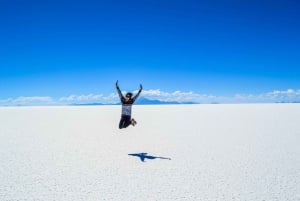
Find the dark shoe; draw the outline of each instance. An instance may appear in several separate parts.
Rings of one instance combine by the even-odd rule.
[[[131,119],[131,125],[135,126],[137,123],[134,119]]]

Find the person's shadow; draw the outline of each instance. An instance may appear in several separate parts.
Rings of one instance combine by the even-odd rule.
[[[145,162],[145,159],[149,159],[151,160],[159,158],[160,159],[164,159],[171,160],[171,158],[161,157],[148,155],[148,153],[136,153],[132,154],[129,154],[127,155],[139,157],[142,162]]]

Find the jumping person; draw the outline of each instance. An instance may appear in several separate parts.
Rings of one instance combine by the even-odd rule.
[[[119,124],[119,129],[125,128],[131,125],[135,126],[137,122],[132,118],[131,119],[131,114],[132,106],[142,91],[142,86],[140,83],[140,88],[138,92],[135,96],[132,95],[134,94],[130,92],[126,93],[125,98],[123,95],[118,85],[118,79],[116,82],[116,88],[118,92],[122,105],[122,111],[121,118]]]

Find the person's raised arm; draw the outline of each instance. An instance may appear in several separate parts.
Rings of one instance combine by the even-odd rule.
[[[140,84],[140,88],[138,92],[133,98],[133,102],[136,100],[142,91],[143,87],[142,88],[142,84]]]
[[[116,88],[118,92],[119,97],[121,100],[124,99],[123,95],[122,94],[118,84],[118,79],[116,82]]]

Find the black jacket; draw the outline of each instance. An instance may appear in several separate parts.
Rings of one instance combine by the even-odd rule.
[[[127,103],[125,100],[125,98],[122,93],[119,87],[116,87],[118,92],[118,94],[122,104],[122,115],[132,116],[131,115],[131,108],[133,103],[134,105],[134,103],[140,94],[142,90],[142,89],[139,90],[137,94],[132,97]]]

